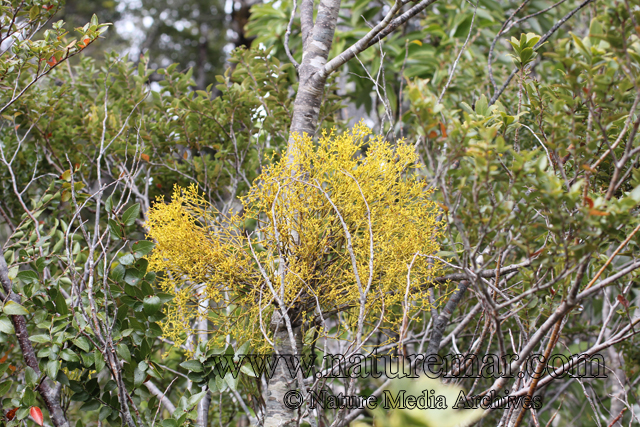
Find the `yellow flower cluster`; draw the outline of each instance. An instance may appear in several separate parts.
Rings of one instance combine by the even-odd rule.
[[[293,322],[312,327],[321,319],[339,313],[343,329],[335,334],[356,328],[363,301],[366,328],[374,327],[382,319],[383,328],[390,330],[397,326],[406,310],[405,297],[409,300],[408,315],[413,316],[422,308],[430,281],[440,270],[440,264],[424,256],[437,253],[441,227],[437,220],[438,206],[430,200],[431,191],[411,171],[416,160],[413,147],[402,141],[393,146],[371,132],[365,125],[359,123],[349,132],[339,135],[324,133],[316,147],[309,137],[297,137],[289,156],[267,168],[243,200],[243,215],[225,217],[205,201],[194,186],[176,190],[170,204],[156,203],[149,213],[149,237],[158,243],[149,258],[150,268],[159,272],[161,290],[176,295],[167,312],[164,333],[179,344],[192,331],[200,300],[209,299],[208,317],[213,326],[212,337],[218,341],[229,335],[240,342],[251,341],[253,349],[265,349],[269,333],[269,320],[279,300],[286,304]],[[245,224],[255,224],[255,230],[246,230]]]

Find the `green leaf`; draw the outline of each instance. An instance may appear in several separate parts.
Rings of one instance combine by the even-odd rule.
[[[146,379],[146,374],[142,371],[140,370],[136,367],[134,370],[134,384],[137,388],[138,387],[143,384],[145,377]]]
[[[136,286],[142,278],[144,276],[144,272],[142,272],[139,270],[134,268],[130,268],[126,270],[126,273],[124,279],[125,283],[126,283],[132,286]]]
[[[224,379],[224,378],[221,377],[217,375],[213,378],[215,378],[216,385],[219,391],[222,391],[226,389],[227,385]]]
[[[1,316],[3,317],[0,317],[0,332],[2,332],[6,334],[14,334],[15,332],[12,322],[5,316]]]
[[[105,406],[104,406],[100,409],[99,416],[99,420],[102,421],[108,417],[110,414],[111,416],[112,411],[109,407]]]
[[[89,340],[85,337],[81,336],[71,341],[76,345],[76,346],[86,352],[88,352],[91,348]]]
[[[49,336],[48,335],[40,334],[42,335],[38,335],[30,336],[29,339],[30,341],[43,344],[44,343],[49,343],[51,340]]]
[[[76,362],[80,361],[79,357],[72,351],[69,349],[65,349],[60,353],[60,357],[64,360],[68,362]]]
[[[139,217],[140,209],[140,205],[138,204],[134,204],[134,205],[127,209],[122,216],[122,221],[125,225],[126,226],[130,226],[134,224],[136,219]]]
[[[13,301],[7,301],[4,306],[3,309],[4,313],[8,315],[27,315],[29,314],[27,310],[21,305]]]
[[[112,238],[117,240],[122,238],[121,228],[117,221],[116,221],[112,219],[108,221],[109,229],[111,233]]]
[[[152,296],[156,293],[153,290],[153,289],[149,283],[145,281],[143,281],[140,288],[145,297],[148,296]]]
[[[49,360],[46,366],[46,372],[48,377],[54,379],[58,376],[57,375],[59,368],[59,361],[55,360]]]
[[[88,368],[94,365],[95,362],[94,355],[93,353],[82,353],[83,365]]]
[[[97,373],[101,372],[105,365],[105,362],[102,354],[97,350],[94,353],[94,363]]]
[[[522,32],[520,38],[519,42],[519,46],[521,50],[522,49],[526,47],[527,37],[527,35],[523,33]]]
[[[93,411],[99,408],[101,404],[100,403],[100,402],[96,400],[92,400],[84,404],[80,409],[80,411]]]
[[[448,257],[452,257],[456,255],[456,253],[451,251],[438,251],[436,254],[437,256],[445,258]]]
[[[30,9],[29,13],[29,17],[31,21],[33,21],[37,18],[40,13],[41,8],[38,6],[34,6]]]
[[[477,101],[475,107],[475,112],[480,115],[484,116],[487,114],[488,110],[488,101],[485,95],[483,93]]]
[[[38,272],[42,272],[46,266],[47,264],[45,258],[41,257],[37,259],[35,264]]]
[[[7,392],[8,392],[12,385],[12,381],[7,381],[0,383],[0,396],[5,396]]]
[[[469,105],[465,102],[461,102],[460,105],[462,109],[466,112],[470,114],[473,114],[474,112]]]
[[[30,283],[39,281],[39,278],[36,272],[31,270],[26,270],[28,271],[22,271],[17,274],[16,278],[19,279],[25,283]]]
[[[117,347],[117,354],[123,359],[128,362],[131,362],[131,355],[128,346],[124,344],[119,344]]]
[[[179,366],[187,370],[194,372],[201,372],[203,371],[203,367],[201,363],[199,361],[195,360],[189,360],[180,364]]]
[[[528,63],[533,56],[534,56],[534,52],[532,48],[531,47],[527,47],[520,52],[520,61],[524,64]]]
[[[527,41],[526,46],[531,48],[535,46],[541,38],[541,36],[537,35],[534,33],[528,33],[527,36]]]
[[[24,389],[24,394],[22,398],[22,404],[27,407],[29,408],[34,405],[36,404],[36,396],[34,392],[34,391],[29,388]]]
[[[520,48],[520,44],[518,40],[514,37],[511,37],[511,39],[509,42],[517,53],[519,53],[521,49]]]
[[[228,372],[225,376],[224,379],[225,381],[229,386],[231,390],[236,391],[237,387],[237,378],[234,378],[232,374]]]
[[[113,206],[112,195],[111,195],[106,199],[105,204],[105,209],[109,214],[111,211]]]
[[[467,35],[468,34],[471,27],[471,23],[473,18],[472,15],[468,15],[455,27],[455,31],[454,32],[451,36],[452,38],[463,37]]]
[[[123,280],[126,271],[124,266],[123,266],[119,264],[118,265],[114,267],[111,271],[110,275],[111,279],[115,281],[115,282],[119,282]]]
[[[139,259],[134,263],[133,267],[139,271],[140,273],[140,278],[144,277],[146,273],[148,265],[148,260],[144,259]]]
[[[575,43],[582,52],[586,55],[590,54],[589,53],[589,51],[585,46],[581,39],[573,34],[574,33],[570,33]]]
[[[155,245],[155,243],[151,241],[146,240],[142,240],[133,244],[133,248],[134,254],[136,258],[140,258],[146,255],[152,251]]]
[[[241,366],[240,371],[249,376],[254,377],[258,377],[251,366],[246,364]]]
[[[205,379],[204,374],[200,373],[190,372],[187,374],[187,378],[191,381],[195,383],[201,383],[206,380]]]
[[[90,397],[89,393],[85,391],[76,391],[71,397],[71,401],[83,402],[87,401]]]
[[[69,386],[70,384],[69,378],[67,376],[64,372],[60,371],[59,371],[57,376],[56,381],[64,385]]]
[[[150,316],[156,313],[160,308],[162,304],[160,298],[156,296],[149,296],[145,298],[143,303],[144,307],[144,312],[149,316]]]
[[[188,399],[186,407],[188,410],[200,402],[207,392],[207,390],[205,390],[192,396]]]
[[[28,366],[25,369],[25,379],[28,385],[31,386],[35,385],[38,381],[39,377],[35,370]],[[0,392],[0,395],[4,394]]]
[[[133,264],[135,262],[135,258],[134,257],[132,254],[126,254],[119,258],[119,263],[126,266]]]
[[[25,399],[23,399],[23,405],[25,406],[20,407],[15,416],[16,421],[17,420],[22,420],[26,418],[29,414],[30,408],[25,402],[24,404]],[[25,393],[26,395],[26,390]]]
[[[67,315],[69,311],[64,296],[61,292],[58,292],[58,293],[55,299],[56,310],[61,316],[65,316]]]
[[[217,385],[216,378],[217,377],[210,377],[208,383],[209,390],[214,393],[220,391]]]

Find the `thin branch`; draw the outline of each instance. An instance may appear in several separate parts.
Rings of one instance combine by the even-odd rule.
[[[388,27],[396,13],[401,9],[402,3],[398,0],[396,1],[383,20],[372,29],[363,37],[343,52],[325,64],[323,72],[326,77],[333,72],[360,53],[369,47],[369,42],[372,41],[375,36]]]
[[[144,383],[144,384],[154,396],[156,396],[162,404],[168,411],[172,416],[175,411],[175,406],[166,395],[166,394],[175,381],[179,378],[175,377],[171,382],[165,391],[163,392],[150,380]],[[152,425],[152,427],[155,423],[155,416]],[[160,406],[156,413],[156,417],[160,408]]]
[[[568,13],[555,24],[538,42],[534,47],[534,52],[544,43],[568,20],[576,13],[594,0],[585,0],[584,2]],[[501,95],[508,86],[513,78],[517,72],[518,68],[514,68],[509,76],[498,91],[493,95],[488,105],[493,105]]]
[[[441,103],[441,101],[452,80],[455,73],[456,68],[460,59],[466,48],[471,36],[474,26],[475,19],[477,12],[477,1],[476,3],[468,34],[464,43],[453,64],[448,79],[439,96],[436,105]]]
[[[285,51],[289,59],[297,70],[300,65],[295,59],[292,55],[290,49],[289,44],[289,40],[291,32],[293,22],[297,9],[297,0],[293,0],[293,9],[291,15],[284,38],[284,45]]]

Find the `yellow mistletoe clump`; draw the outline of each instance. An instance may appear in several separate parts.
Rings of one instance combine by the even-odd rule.
[[[440,234],[436,204],[430,200],[431,191],[412,171],[416,159],[413,147],[402,141],[393,146],[371,132],[365,125],[358,124],[349,132],[340,135],[324,133],[315,147],[310,137],[297,137],[290,156],[268,167],[256,181],[249,194],[243,199],[244,213],[240,216],[224,216],[205,201],[194,186],[176,190],[170,204],[159,202],[150,210],[148,224],[149,236],[158,243],[149,258],[149,268],[159,273],[161,290],[176,295],[168,309],[163,332],[179,344],[187,333],[192,333],[194,321],[199,316],[198,305],[208,299],[208,318],[213,326],[212,337],[220,341],[229,335],[240,342],[251,341],[255,349],[265,349],[271,337],[270,318],[283,301],[292,324],[306,328],[319,327],[331,316],[339,313],[343,330],[355,330],[358,324],[366,329],[381,326],[387,329],[397,327],[404,314],[411,316],[421,309],[432,278],[438,275],[441,265],[424,256],[437,253]],[[244,227],[254,223],[251,230]]]

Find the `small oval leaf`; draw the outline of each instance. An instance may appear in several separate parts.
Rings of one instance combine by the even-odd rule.
[[[5,314],[10,315],[28,315],[28,311],[21,305],[13,301],[9,301],[5,303],[3,310]]]
[[[39,426],[43,426],[43,416],[42,412],[38,407],[34,406],[30,408],[30,414],[33,419]]]

